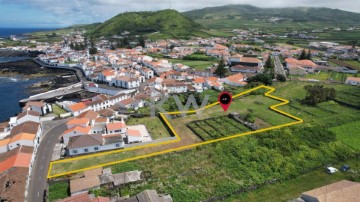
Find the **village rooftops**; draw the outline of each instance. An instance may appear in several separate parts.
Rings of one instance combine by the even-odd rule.
[[[36,117],[40,117],[40,113],[35,111],[29,110],[23,112],[19,114],[18,113],[17,119],[20,119],[28,115],[34,116]]]
[[[84,110],[88,107],[85,103],[81,102],[74,104],[69,106],[70,110],[73,112]]]
[[[46,103],[38,101],[29,101],[31,102],[27,102],[23,108],[23,110],[26,110],[34,106],[40,108],[44,107],[46,104]]]
[[[15,149],[12,150],[2,154],[0,154],[0,173],[8,170],[14,167],[19,167],[28,168],[30,164],[32,156],[33,151],[33,147],[24,146],[20,146]]]
[[[103,142],[101,134],[93,134],[91,135],[83,135],[72,137],[70,137],[69,142],[67,148],[69,149],[73,149],[86,147],[93,146],[102,145]]]
[[[67,134],[71,132],[75,131],[79,132],[83,134],[89,134],[89,133],[91,129],[91,128],[90,126],[85,128],[80,126],[76,126],[74,127],[73,127],[69,129],[65,130],[63,134]]]
[[[115,123],[110,123],[106,125],[107,130],[110,131],[116,130],[124,128],[128,127],[127,126],[125,122],[113,122]]]
[[[70,125],[80,125],[84,124],[86,125],[88,124],[90,120],[87,118],[74,118],[70,120],[65,124]]]
[[[139,81],[137,79],[132,77],[126,76],[120,76],[115,79],[117,80],[129,82]]]
[[[0,174],[0,195],[1,201],[21,202],[25,201],[25,194],[27,177],[30,170],[26,167],[14,167],[5,172]]]
[[[79,118],[84,118],[91,119],[95,119],[99,117],[99,113],[96,112],[92,110],[88,110],[88,111],[82,113],[78,116],[76,117]]]
[[[119,134],[115,134],[113,135],[106,135],[102,136],[103,138],[103,143],[104,145],[116,143],[123,142],[123,139],[121,135]]]
[[[25,122],[16,126],[11,130],[10,137],[12,137],[20,133],[26,133],[33,134],[37,134],[38,130],[40,126],[40,123],[37,123],[32,121],[28,121],[26,122]]]

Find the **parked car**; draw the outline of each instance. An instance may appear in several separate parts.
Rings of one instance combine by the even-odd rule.
[[[333,167],[327,167],[326,170],[327,173],[332,174],[339,171],[337,170],[339,169],[337,169]]]
[[[345,172],[350,170],[350,166],[345,164],[345,166],[344,164],[341,168],[341,171]]]

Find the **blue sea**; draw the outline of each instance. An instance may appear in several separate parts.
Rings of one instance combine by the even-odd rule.
[[[0,77],[0,122],[1,122],[8,119],[18,113],[22,111],[19,105],[19,100],[26,98],[27,98],[32,95],[27,92],[27,87],[35,83],[48,80],[48,78],[44,77],[42,78],[26,79],[19,77],[15,78],[9,77]]]
[[[33,32],[42,31],[54,30],[56,28],[0,28],[0,38],[6,38],[10,36],[11,35],[21,36],[23,34],[29,33]]]

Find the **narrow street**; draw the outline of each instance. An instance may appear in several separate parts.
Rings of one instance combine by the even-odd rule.
[[[37,154],[34,161],[32,172],[29,185],[28,194],[27,198],[29,202],[39,202],[43,201],[43,195],[46,188],[47,182],[47,175],[49,164],[51,160],[52,155],[55,144],[60,141],[60,137],[63,132],[66,128],[65,122],[67,121],[65,118],[64,120],[52,121],[43,122],[43,131],[44,131],[42,140],[38,148]]]
[[[275,75],[276,75],[280,74],[285,76],[286,78],[286,73],[284,69],[284,67],[281,62],[279,56],[274,56],[275,73]]]

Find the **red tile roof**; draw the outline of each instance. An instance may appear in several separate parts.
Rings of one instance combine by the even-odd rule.
[[[125,122],[116,122],[114,123],[110,123],[106,125],[107,130],[111,131],[120,129],[128,127],[127,126]]]

